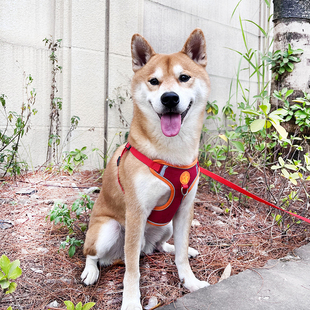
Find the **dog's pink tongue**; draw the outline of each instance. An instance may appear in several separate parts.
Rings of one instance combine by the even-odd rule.
[[[168,137],[176,136],[179,132],[181,127],[181,115],[176,113],[166,113],[168,114],[163,114],[161,118],[161,128],[164,135]]]

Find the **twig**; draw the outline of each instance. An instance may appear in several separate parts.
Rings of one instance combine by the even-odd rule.
[[[253,234],[262,232],[271,228],[277,224],[278,223],[273,223],[273,224],[263,229],[252,232],[237,233],[233,234],[233,238],[237,235]]]

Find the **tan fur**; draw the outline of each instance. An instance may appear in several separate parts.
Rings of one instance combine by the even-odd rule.
[[[151,159],[160,159],[175,165],[190,165],[198,156],[199,140],[204,118],[205,105],[210,86],[209,78],[205,70],[207,62],[205,48],[205,42],[202,31],[196,28],[192,33],[180,52],[169,55],[156,54],[147,41],[137,33],[132,39],[132,51],[134,76],[132,80],[132,91],[134,106],[134,113],[129,135],[128,142],[139,151]],[[169,239],[172,232],[170,226],[156,228],[146,224],[147,218],[154,207],[166,202],[170,194],[170,188],[151,173],[148,167],[133,156],[131,152],[126,152],[122,158],[118,169],[116,162],[125,146],[121,146],[111,159],[103,175],[101,192],[93,208],[84,247],[84,253],[87,257],[86,264],[82,277],[86,284],[92,284],[98,278],[99,272],[96,266],[98,260],[105,265],[115,258],[125,258],[126,270],[124,280],[124,289],[122,309],[142,309],[140,304],[139,279],[139,256],[142,249],[147,251],[155,246],[161,250],[174,252],[174,247],[164,242]],[[196,256],[198,252],[188,247],[188,238],[193,212],[193,202],[197,185],[183,201],[173,220],[173,230],[175,245],[176,262],[180,278],[190,290],[195,290],[208,284],[195,278],[189,266],[188,259],[188,250],[191,255]],[[188,110],[178,134],[172,137],[165,136],[160,130],[160,119],[157,110],[162,108],[158,101],[162,92],[179,92],[180,102],[177,108],[182,109],[179,113]],[[180,74],[190,75],[190,80],[186,83],[179,81]],[[160,85],[153,85],[149,82],[153,77],[158,79]],[[118,183],[118,171],[121,184],[124,189],[124,194]],[[100,247],[103,243],[107,245],[107,251]],[[124,242],[124,257],[115,257],[121,255]],[[110,230],[115,233],[115,238],[113,233],[109,234]],[[125,229],[125,234],[123,242],[123,233]]]

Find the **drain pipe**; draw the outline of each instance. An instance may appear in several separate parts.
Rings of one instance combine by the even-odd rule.
[[[108,153],[108,109],[109,87],[109,54],[110,32],[110,0],[106,0],[105,19],[105,26],[106,24],[105,31],[105,61],[104,68],[105,72],[104,79],[105,77],[104,84],[104,147],[103,151],[104,155],[104,158],[105,159],[107,159]],[[107,163],[104,159],[104,163],[104,167],[105,169]]]

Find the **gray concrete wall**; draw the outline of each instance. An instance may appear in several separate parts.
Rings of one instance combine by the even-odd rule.
[[[131,67],[130,44],[131,36],[137,32],[145,36],[157,52],[170,53],[181,49],[187,37],[194,28],[201,27],[207,38],[208,64],[207,69],[211,77],[212,89],[210,100],[217,100],[221,108],[228,99],[229,85],[237,70],[239,59],[238,54],[225,47],[245,51],[239,24],[239,13],[242,18],[259,22],[259,0],[242,1],[232,20],[231,15],[238,1],[224,0],[215,1],[207,0],[188,1],[184,0],[111,0],[109,16],[109,71],[105,72],[106,32],[106,0],[0,0],[0,94],[5,93],[8,98],[7,102],[9,110],[18,110],[21,103],[25,98],[23,86],[23,72],[32,75],[37,95],[36,107],[38,114],[33,117],[31,131],[23,138],[22,156],[32,168],[45,163],[48,135],[51,77],[51,67],[49,59],[49,52],[42,41],[51,35],[56,39],[62,39],[62,48],[59,53],[59,63],[63,68],[63,72],[58,75],[57,82],[59,91],[58,96],[63,99],[63,109],[61,113],[62,137],[68,131],[71,116],[76,115],[81,119],[79,126],[64,150],[87,147],[90,157],[88,168],[99,168],[102,164],[101,157],[90,151],[94,148],[103,149],[104,139],[105,99],[105,87],[108,86],[108,98],[117,104],[108,109],[108,145],[112,151],[115,145],[121,141],[128,128],[121,123],[118,110],[117,98],[121,96],[126,101],[120,105],[123,115],[129,123],[131,119],[132,107],[129,94],[132,72]],[[253,48],[258,48],[258,30],[252,25],[245,23],[247,38]],[[0,127],[4,125],[4,119],[0,117]],[[243,79],[247,80],[247,75],[244,71]],[[117,134],[123,132],[122,138]]]

